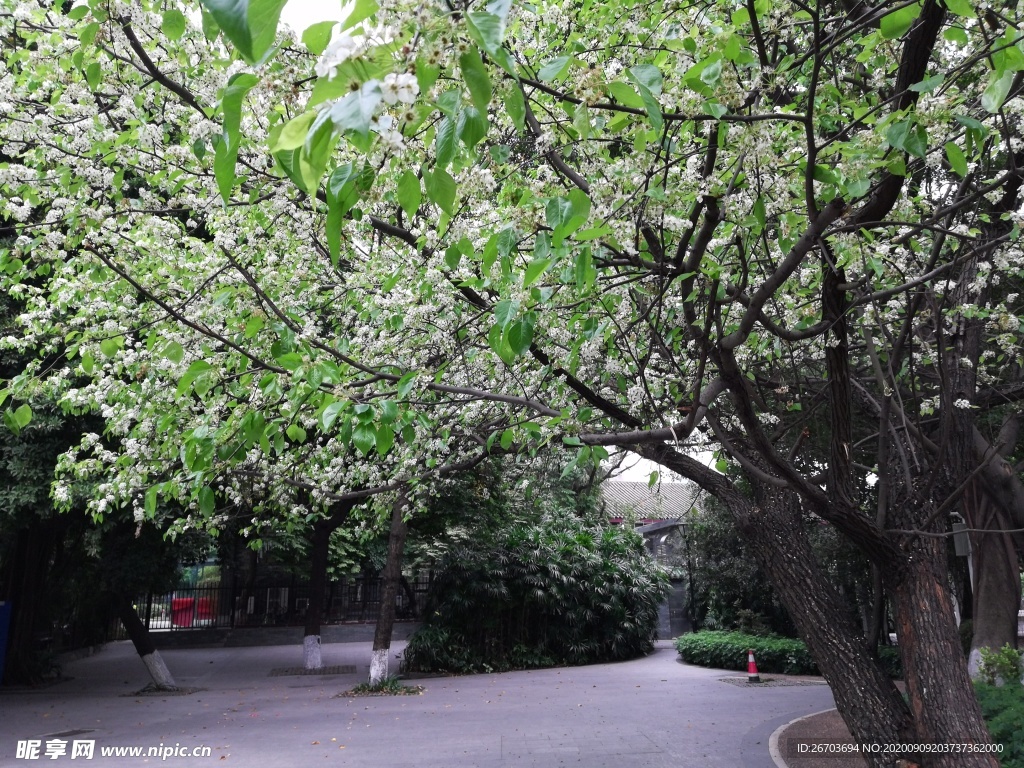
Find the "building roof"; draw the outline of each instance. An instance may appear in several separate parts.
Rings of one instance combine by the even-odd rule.
[[[615,480],[610,480],[601,485],[602,495],[608,515],[612,517],[625,517],[631,514],[642,520],[677,520],[684,516],[693,506],[699,494],[699,489],[695,484],[687,482],[677,483],[662,482],[649,487],[647,483]]]

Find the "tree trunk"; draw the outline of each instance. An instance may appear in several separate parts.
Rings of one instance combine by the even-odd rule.
[[[1000,650],[1005,644],[1017,649],[1017,621],[1021,595],[1017,552],[1010,534],[996,532],[1011,528],[1009,519],[1001,509],[983,497],[975,509],[969,509],[967,517],[971,528],[982,528],[988,532],[971,534],[971,554],[974,577],[973,636],[968,664],[969,675],[978,678],[982,649]]]
[[[178,689],[174,679],[155,646],[149,633],[128,597],[117,595],[115,599],[118,615],[129,637],[151,676],[155,687],[159,690],[174,691]]]
[[[327,571],[330,538],[333,530],[328,521],[318,521],[313,527],[311,542],[310,578],[309,599],[306,613],[303,643],[303,656],[304,668],[308,670],[322,668],[321,637],[321,625],[326,591]]]
[[[942,539],[917,539],[910,548],[907,558],[894,569],[887,569],[889,592],[892,598],[907,691],[914,720],[914,741],[925,744],[992,744],[991,737],[983,721],[960,645],[952,604],[946,582],[944,543]],[[951,754],[909,755],[926,768],[998,768],[999,762],[993,754]]]
[[[847,606],[827,575],[819,567],[804,530],[798,497],[793,493],[770,488],[753,480],[759,506],[715,474],[667,448],[657,447],[641,451],[646,457],[695,480],[724,503],[736,521],[739,530],[781,599],[820,670],[831,688],[839,710],[855,739],[862,743],[903,742],[913,733],[910,712],[892,681],[885,674],[877,660],[867,648],[848,611]],[[893,766],[894,760],[876,756],[870,759],[875,766]]]
[[[402,561],[407,528],[404,516],[407,498],[404,492],[400,492],[394,503],[392,510],[386,563],[382,576],[383,583],[381,593],[379,613],[375,631],[370,668],[369,682],[373,687],[382,684],[388,677],[388,656],[390,651],[391,639],[396,613],[396,602],[401,576]]]
[[[761,506],[737,517],[741,534],[748,541],[761,569],[768,577],[797,627],[798,631],[832,691],[839,711],[855,739],[860,743],[903,742],[913,733],[910,712],[894,683],[886,674],[859,632],[844,599],[819,566],[808,540],[795,493],[760,488],[757,495]],[[872,759],[877,766],[891,765],[892,761],[880,756]]]
[[[51,522],[35,518],[27,527],[17,531],[11,565],[4,587],[5,597],[13,602],[7,649],[4,677],[8,684],[37,684],[43,679],[46,664],[43,657],[46,652],[39,644],[39,634],[45,630],[41,615],[44,604],[44,588],[52,550]]]

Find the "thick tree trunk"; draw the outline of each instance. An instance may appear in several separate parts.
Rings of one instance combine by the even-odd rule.
[[[381,592],[380,607],[374,636],[369,679],[370,685],[380,685],[388,676],[388,656],[390,651],[391,639],[396,613],[396,602],[401,576],[402,561],[407,528],[404,516],[407,499],[404,493],[400,492],[392,508],[387,557],[382,577],[383,583]]]
[[[910,712],[894,683],[885,673],[857,628],[844,599],[819,567],[808,540],[795,494],[760,488],[758,495],[761,506],[737,517],[741,534],[750,545],[761,569],[771,581],[832,691],[838,708],[855,739],[861,743],[903,742],[913,733]],[[892,765],[892,761],[878,756],[873,764],[880,766]]]
[[[974,579],[973,636],[968,665],[969,674],[978,678],[982,649],[998,650],[1004,646],[1017,647],[1017,620],[1021,596],[1018,557],[1011,535],[996,531],[1010,529],[1010,521],[1002,510],[983,498],[977,508],[969,510],[968,519],[972,528],[982,528],[989,532],[972,534],[971,543]]]
[[[946,583],[944,542],[939,538],[915,541],[905,561],[897,569],[888,569],[889,592],[892,598],[907,691],[914,720],[914,741],[925,744],[967,744],[990,745],[992,741],[983,721],[960,645],[952,604]],[[924,768],[998,768],[998,761],[993,754],[947,753],[911,755]]]
[[[148,631],[138,615],[129,598],[116,595],[115,599],[118,615],[129,637],[151,676],[155,687],[160,690],[177,691],[177,686],[170,672],[156,648]]]

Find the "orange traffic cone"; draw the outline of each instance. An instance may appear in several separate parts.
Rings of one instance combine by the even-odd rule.
[[[748,683],[759,683],[761,682],[757,668],[753,651],[752,649],[748,651]]]

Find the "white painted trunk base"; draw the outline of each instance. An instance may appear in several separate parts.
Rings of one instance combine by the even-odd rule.
[[[972,680],[978,680],[980,676],[980,666],[981,658],[980,649],[975,648],[970,651],[968,659],[968,671]]]
[[[322,668],[321,635],[309,635],[304,637],[303,644],[303,656],[304,668],[308,670]]]
[[[380,685],[388,676],[388,657],[390,649],[373,650],[371,658],[369,684],[371,685]]]
[[[176,684],[170,672],[158,651],[152,653],[141,657],[155,684],[161,688],[177,688]]]

